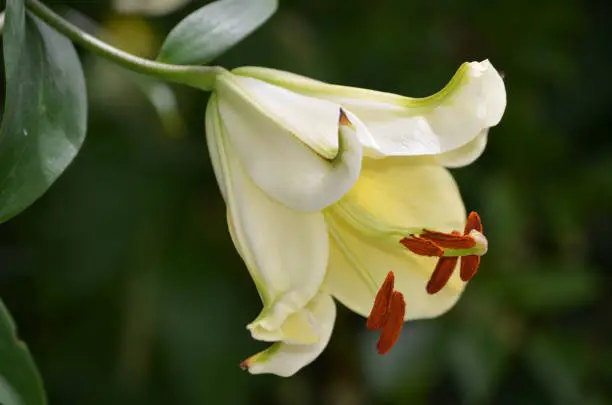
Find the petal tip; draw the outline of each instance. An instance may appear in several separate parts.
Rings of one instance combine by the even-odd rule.
[[[246,359],[239,363],[239,366],[243,371],[247,371],[252,373],[251,366],[256,362],[258,357],[259,357],[260,353],[258,353]]]
[[[353,129],[354,129],[354,127],[352,123],[342,108],[340,108],[339,111],[339,125],[342,126],[347,126]]]

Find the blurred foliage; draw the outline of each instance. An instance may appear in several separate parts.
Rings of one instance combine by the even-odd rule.
[[[608,134],[612,119],[607,104],[612,88],[607,76],[612,67],[612,29],[609,3],[572,0],[512,1],[284,0],[270,22],[216,62],[229,67],[250,64],[285,69],[327,81],[422,97],[442,87],[462,61],[489,58],[506,76],[508,107],[501,125],[491,131],[486,154],[472,166],[454,171],[468,208],[481,212],[491,247],[478,274],[454,310],[438,319],[408,323],[398,345],[385,357],[375,355],[375,336],[365,330],[364,320],[342,308],[330,346],[318,360],[291,379],[249,375],[240,370],[237,363],[266,345],[252,341],[244,326],[257,315],[261,302],[228,236],[224,208],[207,155],[204,136],[206,93],[139,80],[106,62],[83,54],[91,108],[88,137],[80,155],[47,195],[21,215],[0,228],[0,292],[41,369],[52,404],[260,404],[283,405],[440,404],[603,405],[612,403],[612,325],[607,291],[612,288],[609,228],[612,224],[612,139]],[[50,2],[71,7],[105,26],[108,41],[143,56],[155,57],[165,34],[184,16],[206,2],[197,0],[168,16],[148,19],[114,14],[107,1]],[[72,15],[77,23],[87,26],[83,15]]]

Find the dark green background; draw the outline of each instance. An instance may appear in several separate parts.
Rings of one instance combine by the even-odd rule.
[[[42,371],[51,405],[192,404],[323,404],[346,405],[377,404],[567,404],[604,405],[612,403],[612,306],[610,302],[612,255],[612,141],[609,135],[612,119],[612,25],[606,2],[561,1],[297,0],[281,0],[279,12],[262,28],[216,62],[227,67],[251,64],[279,68],[329,81],[420,97],[440,90],[462,61],[488,59],[507,76],[508,108],[500,126],[491,130],[486,154],[472,166],[454,171],[468,208],[481,212],[491,248],[458,306],[439,319],[407,323],[398,345],[385,358],[375,355],[376,334],[366,331],[364,320],[341,307],[331,343],[320,359],[291,379],[268,376],[249,376],[237,364],[266,345],[252,340],[244,326],[261,310],[258,295],[230,240],[226,227],[224,205],[217,189],[205,146],[204,113],[208,94],[176,86],[180,115],[158,115],[133,77],[107,63],[83,53],[90,102],[89,133],[80,155],[49,192],[26,212],[0,227],[0,292]],[[104,25],[114,35],[109,42],[152,58],[166,33],[187,13],[205,3],[199,0],[167,17],[146,19],[118,17],[103,0],[63,2]],[[79,24],[88,22],[73,14]]]

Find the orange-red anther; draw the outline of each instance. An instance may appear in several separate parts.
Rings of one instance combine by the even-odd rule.
[[[426,289],[429,294],[434,294],[438,292],[446,285],[450,278],[458,261],[458,257],[443,257],[439,259],[435,269],[428,283],[427,284]]]
[[[466,282],[470,280],[476,273],[478,269],[480,262],[480,256],[476,255],[471,255],[467,256],[463,256],[461,259],[460,270],[460,278]]]
[[[390,271],[380,288],[375,298],[374,304],[366,324],[367,328],[371,330],[376,330],[382,328],[385,324],[389,315],[391,300],[394,288],[394,273]]]
[[[465,250],[473,248],[477,245],[476,238],[469,234],[474,230],[482,233],[483,229],[482,222],[477,212],[471,212],[467,218],[463,234],[455,229],[449,233],[427,229],[423,229],[421,234],[417,235],[412,234],[400,240],[400,243],[414,253],[423,256],[436,256],[440,257],[428,283],[426,289],[429,294],[434,294],[440,291],[448,282],[460,257],[452,257],[453,253],[461,255],[461,252],[446,251],[445,249],[452,249]],[[468,281],[477,273],[480,262],[480,255],[470,255],[461,257],[460,276],[463,281]],[[445,253],[449,256],[444,257]]]
[[[429,240],[433,242],[437,245],[443,248],[458,249],[469,249],[475,246],[476,242],[471,236],[467,235],[462,235],[458,232],[448,233],[441,232],[424,229],[420,237]]]
[[[444,251],[442,248],[432,241],[424,239],[418,236],[410,235],[410,237],[405,237],[399,241],[400,243],[413,253],[423,256],[438,257],[443,255]]]
[[[377,350],[380,355],[386,354],[394,345],[397,341],[401,332],[404,323],[405,307],[405,301],[403,296],[399,291],[394,291],[391,297],[389,315],[387,321],[384,326],[377,344]]]
[[[389,272],[386,278],[376,296],[372,311],[367,321],[367,328],[374,330],[383,328],[377,344],[377,352],[382,355],[388,352],[397,341],[402,330],[406,307],[404,296],[399,292],[394,290],[394,282],[395,280],[393,272]]]
[[[481,220],[478,213],[472,211],[469,215],[467,219],[464,231],[465,232],[463,233],[467,235],[470,231],[475,230],[476,230],[481,233],[483,232],[483,229]]]

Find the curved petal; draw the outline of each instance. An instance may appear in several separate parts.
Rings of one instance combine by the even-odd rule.
[[[367,127],[355,114],[348,110],[343,110],[352,124],[353,124],[357,135],[357,138],[362,146],[364,155],[374,158],[381,158],[386,156],[380,152],[381,149],[376,140],[369,131]]]
[[[224,125],[245,170],[257,185],[275,199],[290,207],[304,211],[317,211],[333,203],[348,191],[359,177],[362,155],[362,148],[355,130],[347,125],[339,125],[341,110],[339,105],[327,101],[304,96],[258,80],[237,76],[227,73],[219,76],[216,83],[219,111]],[[366,130],[364,125],[353,125],[358,130]]]
[[[227,166],[226,158],[221,154],[224,150],[223,143],[221,138],[222,134],[222,129],[218,114],[217,95],[211,94],[207,105],[205,122],[206,128],[206,137],[209,155],[215,176],[221,193],[226,204],[228,200],[226,185],[226,181],[230,180],[226,178]]]
[[[316,343],[307,345],[295,345],[284,342],[280,342],[276,343],[267,349],[251,357],[243,362],[241,366],[248,369],[251,374],[255,374],[270,373],[285,377],[291,376],[318,357],[327,345],[331,337],[336,315],[336,307],[331,297],[325,293],[320,293],[308,304],[307,308],[312,322],[318,332],[318,340]]]
[[[474,162],[483,153],[487,143],[488,133],[488,128],[480,133],[476,138],[464,145],[456,149],[435,156],[437,162],[441,165],[450,168],[456,168],[466,166]]]
[[[366,125],[376,142],[376,146],[364,144],[366,155],[372,157],[378,155],[395,156],[433,155],[443,153],[459,148],[477,137],[483,130],[498,124],[506,107],[506,93],[502,78],[489,61],[464,63],[451,80],[442,90],[431,96],[423,98],[409,98],[393,94],[343,86],[331,85],[300,76],[268,69],[248,67],[233,70],[236,74],[246,75],[270,82],[304,94],[326,99],[337,103],[358,116]]]
[[[331,294],[352,310],[364,316],[368,315],[372,307],[376,293],[389,271],[394,271],[396,279],[396,289],[404,295],[406,302],[405,320],[435,317],[450,309],[457,300],[464,287],[458,275],[454,274],[447,286],[435,295],[428,295],[425,287],[436,265],[436,258],[421,257],[413,254],[399,244],[400,236],[391,232],[386,234],[376,230],[370,233],[358,224],[362,217],[368,216],[362,223],[377,221],[382,229],[405,229],[410,232],[425,228],[431,228],[443,231],[462,229],[465,222],[465,210],[455,182],[449,172],[429,158],[421,159],[388,158],[380,160],[365,159],[360,179],[353,189],[339,202],[324,212],[332,238],[327,274],[322,289]]]
[[[207,110],[206,123],[209,148],[216,174],[228,208],[228,222],[232,238],[255,283],[264,305],[263,311],[249,327],[254,338],[269,341],[288,339],[308,343],[312,341],[310,321],[299,313],[317,293],[324,277],[329,248],[329,242],[326,225],[321,213],[306,213],[293,210],[272,199],[259,189],[245,173],[227,136],[218,113],[216,96],[211,96]],[[299,330],[298,336],[285,336],[285,322],[293,330]]]

